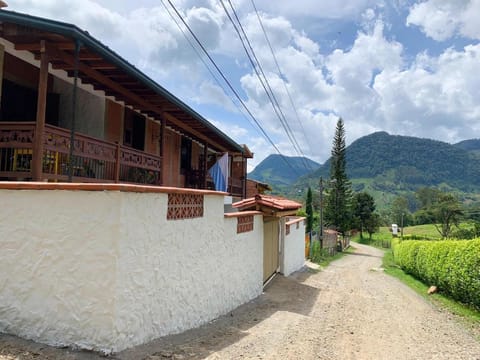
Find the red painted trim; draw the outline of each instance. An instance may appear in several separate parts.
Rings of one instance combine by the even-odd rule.
[[[173,193],[196,194],[211,195],[224,196],[228,195],[227,193],[209,190],[188,189],[184,188],[154,186],[142,185],[124,184],[102,183],[69,183],[37,182],[24,182],[0,181],[0,190],[53,190],[98,191],[118,191],[125,192],[148,193]]]
[[[305,217],[299,217],[301,218],[294,219],[287,222],[286,225],[291,225],[302,221],[306,219]]]
[[[244,216],[253,215],[262,215],[263,213],[259,211],[242,211],[238,212],[226,213],[224,215],[225,218],[232,218]]]

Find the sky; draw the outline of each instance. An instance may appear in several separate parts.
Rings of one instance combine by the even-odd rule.
[[[361,137],[377,131],[434,139],[451,143],[480,136],[480,0],[321,0],[140,0],[130,1],[108,0],[6,0],[9,10],[72,23],[87,31],[201,114],[238,143],[247,145],[255,155],[248,165],[249,171],[268,155],[278,151],[287,156],[305,156],[321,164],[329,158],[338,117],[344,120],[347,145]],[[234,15],[238,18],[258,62],[254,69],[247,56],[230,17],[241,31]],[[171,5],[178,11],[240,98],[240,102],[195,41],[177,15]],[[255,72],[264,73],[273,94],[269,98]],[[242,102],[253,116],[249,115]]]

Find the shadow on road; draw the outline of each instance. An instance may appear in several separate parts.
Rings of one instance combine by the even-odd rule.
[[[148,359],[151,355],[165,357],[179,355],[185,359],[201,359],[228,346],[237,342],[248,335],[250,329],[280,311],[292,312],[303,315],[308,315],[314,305],[320,290],[316,288],[303,284],[294,278],[277,275],[267,287],[262,295],[250,302],[241,306],[229,313],[208,324],[195,329],[189,330],[181,334],[160,338],[134,348],[128,349],[116,355],[115,359],[129,360]],[[305,277],[309,276],[308,271],[305,271]]]
[[[303,272],[298,272],[292,277],[277,275],[265,289],[262,295],[213,321],[196,329],[189,330],[180,334],[163,337],[144,344],[107,357],[111,359],[133,360],[146,359],[173,359],[177,358],[188,359],[201,359],[232,344],[237,342],[249,334],[249,330],[278,312],[290,312],[305,315],[310,313],[321,290],[301,283],[314,273],[311,269],[305,268]],[[94,360],[106,358],[98,353],[87,351],[78,351],[67,348],[56,348],[5,334],[0,334],[0,359],[44,360],[51,359]]]

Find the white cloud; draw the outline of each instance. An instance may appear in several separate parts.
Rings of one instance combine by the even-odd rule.
[[[247,136],[248,134],[248,130],[238,125],[234,124],[228,124],[224,122],[218,121],[214,119],[209,119],[209,123],[210,122],[223,132],[236,139],[241,139]],[[238,140],[239,143],[241,143],[241,140]]]
[[[456,35],[460,35],[466,37],[474,39],[480,39],[480,24],[478,20],[478,14],[480,14],[480,0],[429,0],[414,5],[410,8],[410,12],[406,20],[407,25],[418,25],[426,35],[431,38],[438,41],[444,41]]]
[[[480,97],[478,90],[480,83],[480,45],[469,45],[462,51],[448,49],[436,58],[430,58],[425,54],[421,54],[410,68],[404,71],[394,71],[382,74],[377,77],[374,86],[377,92],[381,95],[382,101],[380,109],[390,128],[396,127],[396,132],[401,133],[439,139],[454,142],[461,139],[473,137],[480,129]]]
[[[89,0],[80,1],[58,0],[46,0],[42,1],[34,0],[15,0],[15,2],[9,2],[8,10],[13,10],[28,13],[33,15],[51,18],[56,20],[74,23],[81,28],[88,31],[94,36],[99,36],[104,39],[113,39],[121,31],[123,19],[119,14],[100,5],[97,2]]]
[[[380,118],[382,114],[377,112],[377,108],[381,101],[379,96],[372,86],[377,75],[383,71],[398,70],[403,66],[402,47],[398,42],[386,40],[383,34],[383,22],[377,21],[369,33],[360,32],[350,50],[337,50],[326,57],[320,54],[319,45],[305,34],[297,31],[285,18],[276,19],[271,17],[264,17],[268,25],[268,33],[283,34],[281,43],[275,43],[275,52],[282,71],[283,78],[297,108],[299,116],[298,120],[292,108],[284,85],[278,74],[270,53],[267,47],[260,45],[266,41],[260,37],[254,21],[246,21],[248,33],[257,33],[251,40],[259,58],[266,71],[271,86],[296,139],[305,154],[315,160],[322,162],[329,156],[332,138],[337,118],[341,115],[349,127],[350,141],[358,137],[382,128]],[[285,155],[296,156],[300,155],[288,140],[281,122],[275,113],[263,88],[252,70],[241,77],[241,85],[248,98],[248,105],[267,132],[276,140],[276,145]]]
[[[374,0],[325,0],[321,1],[315,0],[278,1],[265,0],[261,1],[257,0],[256,3],[258,8],[271,13],[277,13],[287,17],[308,17],[330,19],[340,19],[356,17],[364,10],[370,6],[378,2]]]
[[[222,16],[207,8],[202,8],[194,7],[186,11],[187,15],[186,20],[192,30],[200,40],[206,49],[213,49],[217,47],[219,42],[222,23]]]
[[[198,103],[205,104],[209,104],[216,105],[222,108],[231,112],[238,112],[238,109],[232,101],[232,99],[226,95],[222,87],[207,80],[202,82],[199,86],[198,90],[192,99]]]

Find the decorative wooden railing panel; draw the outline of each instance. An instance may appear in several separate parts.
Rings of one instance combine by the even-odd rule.
[[[75,132],[74,141],[73,157],[70,162],[70,134],[69,130],[46,124],[44,132],[43,178],[52,181],[68,181],[70,169],[72,169],[72,180],[79,182],[123,182],[156,185],[160,185],[161,157],[140,151],[121,145],[105,141]],[[35,131],[35,122],[0,122],[0,179],[28,180],[32,178],[31,166]],[[197,170],[197,174],[192,173],[186,177],[185,187],[214,189],[213,181],[209,175]],[[244,180],[229,177],[228,192],[233,196],[243,198]]]
[[[47,179],[60,180],[64,180],[68,179],[69,171],[69,167],[72,166],[72,174],[77,180],[86,181],[93,181],[112,182],[116,181],[115,174],[117,145],[82,134],[75,133],[74,139],[73,160],[69,163],[70,143],[70,131],[50,125],[46,125],[45,129],[44,144],[44,152],[43,171]]]
[[[130,148],[120,146],[120,181],[139,183],[152,184],[160,185],[161,157],[146,153]]]
[[[45,128],[44,139],[43,168],[43,177],[48,180],[63,181],[68,179],[69,171],[71,166],[74,181],[87,182],[126,182],[158,185],[160,181],[161,157],[146,153],[120,145],[94,138],[83,134],[75,133],[74,140],[73,159],[69,160],[70,148],[70,131],[65,129],[46,124]],[[2,122],[0,126],[0,178],[30,179],[32,177],[31,168],[35,123],[20,122],[16,123]]]
[[[31,178],[31,169],[32,153],[35,130],[35,123],[31,122],[22,122],[18,123],[6,122],[2,122],[0,126],[0,177],[16,177],[22,179],[26,179]]]

